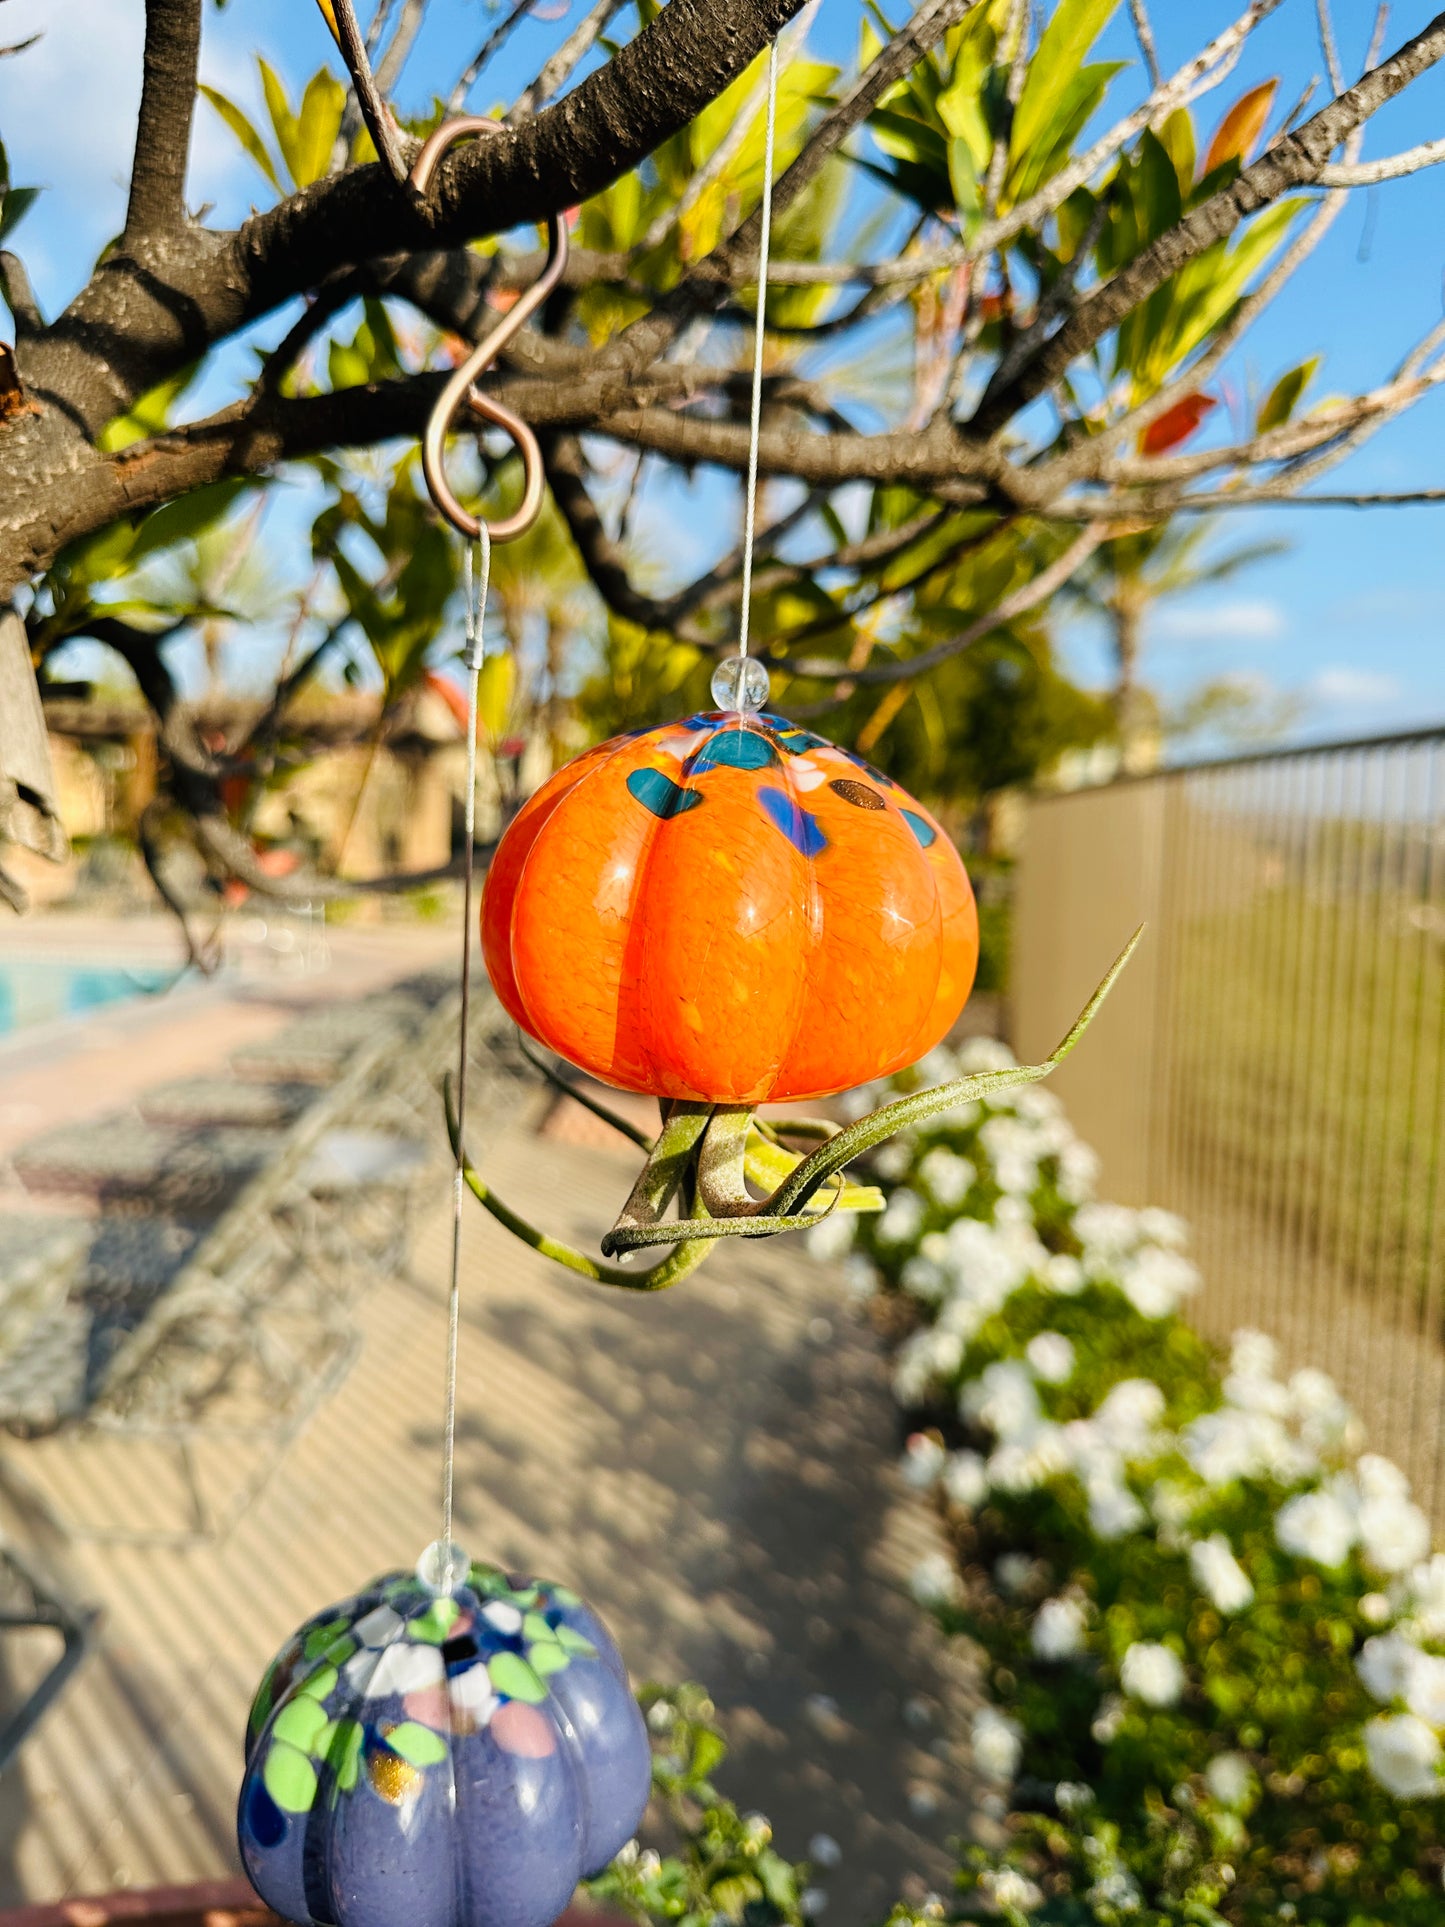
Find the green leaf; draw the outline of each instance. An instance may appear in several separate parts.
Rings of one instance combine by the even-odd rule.
[[[1062,114],[1071,85],[1076,81],[1085,59],[1118,4],[1118,0],[1062,0],[1043,34],[1033,59],[1014,116],[1010,139],[1010,159],[1017,159],[1038,143],[1053,146],[1053,131]]]
[[[1319,368],[1322,357],[1316,356],[1290,370],[1277,381],[1260,407],[1256,421],[1256,432],[1261,434],[1287,423],[1291,418],[1306,388]]]
[[[1065,165],[1075,141],[1103,99],[1114,76],[1122,70],[1125,62],[1087,64],[1069,76],[1060,90],[1044,133],[1027,146],[1016,147],[1011,139],[1006,199],[1010,204],[1027,198]]]
[[[409,1764],[421,1768],[439,1763],[447,1757],[448,1749],[447,1742],[440,1733],[417,1722],[405,1721],[383,1733],[385,1744]]]
[[[281,183],[271,156],[256,128],[241,108],[216,89],[201,82],[199,92],[214,108],[245,151],[277,192],[281,193]]]
[[[171,410],[196,376],[198,364],[192,364],[140,396],[127,414],[114,418],[102,431],[97,442],[103,453],[113,453],[135,442],[162,432],[170,424]]]
[[[727,1748],[720,1734],[712,1729],[703,1727],[698,1730],[694,1745],[690,1771],[692,1779],[705,1781],[726,1756]]]
[[[345,89],[330,71],[323,67],[315,73],[307,84],[294,125],[292,144],[289,150],[283,146],[283,152],[296,187],[304,187],[326,175],[340,130],[346,99]]]
[[[283,163],[290,173],[290,161],[297,144],[297,124],[283,83],[273,67],[263,57],[257,56],[257,63],[268,113]]]
[[[3,192],[3,208],[0,212],[0,241],[6,240],[38,197],[42,190],[34,187],[7,188]]]
[[[252,486],[246,478],[228,478],[192,492],[164,505],[146,517],[139,527],[130,554],[132,564],[182,541],[193,539],[222,519],[238,497]],[[307,1641],[306,1656],[315,1658],[335,1634],[329,1629],[321,1629]]]

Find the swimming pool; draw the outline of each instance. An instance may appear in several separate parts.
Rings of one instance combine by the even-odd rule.
[[[79,959],[29,957],[0,959],[0,1037],[64,1018],[75,1017],[161,989],[173,973],[150,966],[125,967],[88,963]]]

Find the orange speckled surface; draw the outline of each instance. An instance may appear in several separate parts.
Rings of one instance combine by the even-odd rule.
[[[507,831],[489,870],[482,906],[483,951],[498,997],[523,1028],[573,1063],[619,1088],[709,1102],[750,1103],[822,1096],[891,1072],[919,1058],[953,1026],[972,985],[978,953],[977,912],[961,859],[934,819],[892,782],[847,752],[773,715],[708,714],[614,740],[577,757],[532,797]]]

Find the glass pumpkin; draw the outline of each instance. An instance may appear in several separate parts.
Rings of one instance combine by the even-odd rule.
[[[978,915],[962,860],[934,818],[888,778],[852,754],[770,712],[715,711],[613,739],[575,758],[537,791],[508,828],[489,868],[482,905],[483,950],[493,985],[505,1009],[530,1035],[610,1085],[670,1099],[739,1104],[823,1096],[889,1074],[917,1060],[950,1031],[972,987],[978,955]]]
[[[474,1563],[450,1592],[436,1592],[412,1574],[391,1574],[304,1624],[266,1673],[251,1712],[237,1826],[242,1862],[258,1893],[279,1915],[322,1927],[546,1927],[565,1909],[580,1878],[601,1870],[634,1833],[642,1817],[650,1782],[650,1748],[621,1657],[599,1618],[572,1592]]]

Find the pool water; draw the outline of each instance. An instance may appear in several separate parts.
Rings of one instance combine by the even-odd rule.
[[[171,974],[152,968],[127,969],[111,965],[90,964],[74,959],[26,958],[0,960],[0,1036],[61,1019],[78,1016],[161,989]]]

